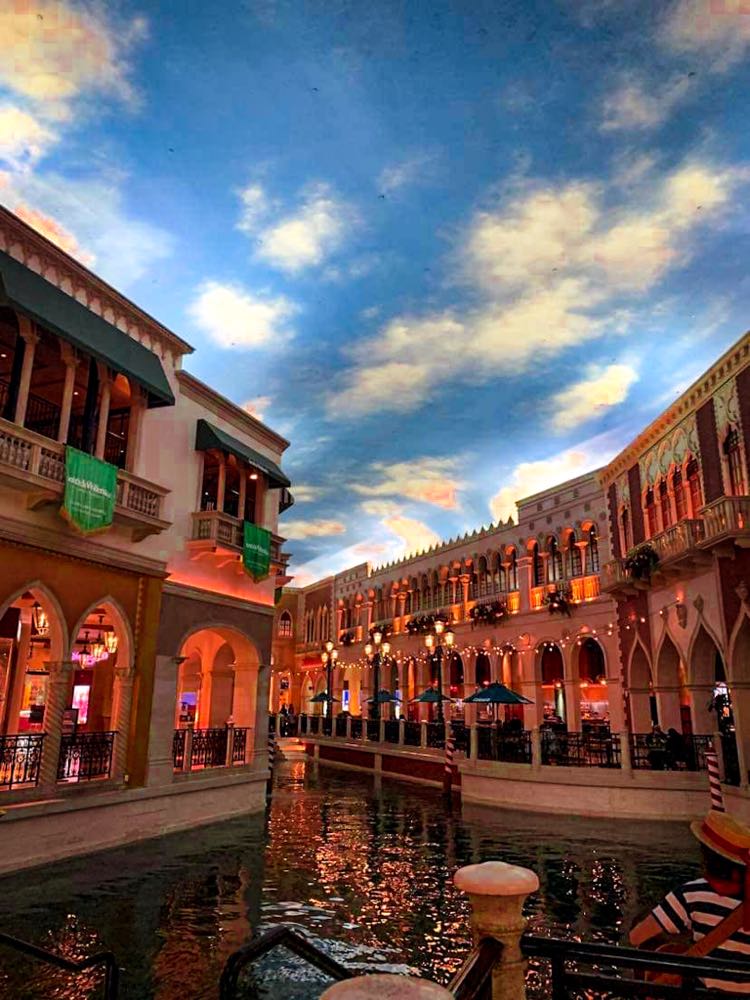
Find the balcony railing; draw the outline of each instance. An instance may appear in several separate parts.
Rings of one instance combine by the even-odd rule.
[[[531,732],[522,730],[516,733],[508,733],[499,731],[495,725],[477,727],[477,755],[479,760],[489,760],[507,763],[515,763],[532,764]]]
[[[600,595],[600,579],[598,574],[572,578],[570,581],[573,601],[578,602],[591,601]]]
[[[657,553],[661,563],[665,563],[682,558],[696,552],[704,536],[704,524],[702,520],[694,519],[683,519],[650,539],[651,544]]]
[[[680,735],[678,739],[656,739],[653,734],[633,734],[630,737],[631,757],[633,769],[707,771],[706,753],[713,750],[713,737],[709,735]]]
[[[54,502],[62,499],[65,475],[65,446],[30,430],[0,419],[0,478],[17,488],[21,488],[40,495],[35,504]],[[160,532],[169,526],[169,522],[163,520],[164,499],[169,490],[118,469],[115,508],[115,522],[126,523],[133,527],[135,537]]]
[[[206,729],[197,729],[193,731],[191,764],[192,768],[207,768],[225,766],[227,757],[228,728],[208,728]]]
[[[57,781],[77,782],[110,777],[116,732],[92,732],[90,733],[63,734],[61,742]]]
[[[243,521],[225,512],[212,510],[193,513],[192,538],[193,542],[210,543],[216,548],[228,549],[240,554],[243,546]],[[279,572],[284,572],[291,556],[281,550],[285,539],[272,533],[270,548],[271,564]]]
[[[621,752],[619,736],[608,731],[602,733],[572,732],[542,730],[541,737],[542,765],[550,765],[584,767],[610,767],[619,768],[621,764]]]
[[[41,758],[43,748],[44,734],[20,734],[0,736],[0,788],[9,790],[19,786],[36,786],[39,782]]]
[[[750,497],[746,496],[724,497],[703,509],[704,529],[703,546],[710,546],[723,542],[736,542],[743,547],[750,546]]]

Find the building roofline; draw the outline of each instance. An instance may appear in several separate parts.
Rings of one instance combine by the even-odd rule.
[[[189,372],[182,369],[175,373],[179,383],[190,394],[204,404],[211,404],[215,407],[212,411],[232,424],[239,430],[256,438],[263,438],[268,446],[282,452],[289,447],[290,442],[256,418]]]
[[[0,220],[19,231],[22,238],[40,244],[40,251],[57,259],[68,269],[77,273],[80,279],[96,289],[98,293],[114,301],[124,310],[133,314],[134,318],[151,332],[167,341],[175,353],[182,355],[194,353],[193,346],[161,323],[131,300],[77,260],[71,255],[3,205],[0,205]]]
[[[747,331],[731,346],[672,403],[664,410],[600,471],[600,481],[605,488],[623,473],[636,464],[641,454],[664,436],[671,427],[687,416],[710,398],[718,387],[750,363],[750,331]]]
[[[592,480],[598,484],[598,478],[605,467],[599,467],[572,479],[563,481],[563,482],[533,494],[528,495],[516,501],[517,506],[525,503],[535,502],[553,495],[561,490],[581,484],[586,481]]]

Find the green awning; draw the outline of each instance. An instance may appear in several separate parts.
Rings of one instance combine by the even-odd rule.
[[[147,393],[150,406],[174,405],[175,400],[159,358],[145,347],[5,252],[0,251],[0,298],[61,338],[139,384]]]
[[[264,472],[268,476],[269,485],[273,488],[289,487],[291,482],[277,465],[261,454],[203,419],[199,419],[197,423],[196,442],[195,447],[197,451],[202,451],[214,449],[231,454]]]

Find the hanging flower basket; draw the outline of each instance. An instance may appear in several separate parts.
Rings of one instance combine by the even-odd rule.
[[[659,555],[650,543],[643,543],[628,551],[624,563],[625,570],[634,580],[649,580],[653,571],[659,564]]]
[[[507,607],[502,601],[497,600],[489,603],[475,605],[471,610],[470,615],[473,626],[478,625],[488,625],[497,624],[503,620],[508,614]]]
[[[407,633],[411,635],[422,635],[430,633],[434,631],[434,626],[436,621],[442,621],[446,626],[450,624],[450,618],[445,614],[441,612],[434,615],[421,615],[411,618],[406,626]]]
[[[547,607],[551,615],[560,614],[571,618],[572,610],[572,593],[569,587],[564,585],[562,586],[558,585],[555,589],[546,593],[542,600],[542,604]]]

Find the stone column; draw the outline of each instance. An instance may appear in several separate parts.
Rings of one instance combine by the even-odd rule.
[[[131,714],[132,696],[134,677],[134,670],[126,666],[115,666],[113,696],[112,719],[114,723],[115,736],[112,775],[116,782],[125,781]]]
[[[3,732],[7,734],[14,734],[18,732],[19,718],[23,700],[25,682],[26,666],[29,656],[31,629],[31,608],[23,608],[20,612],[21,629],[17,649],[15,668],[10,679],[6,699]]]
[[[67,342],[60,341],[61,356],[65,367],[65,373],[60,418],[57,439],[59,443],[66,443],[68,438],[75,382],[75,378],[78,361],[74,350]]]
[[[110,408],[112,382],[109,370],[106,366],[99,363],[99,373],[101,388],[98,422],[94,456],[103,460],[106,446],[106,438]]]
[[[519,589],[520,611],[529,611],[531,604],[531,592],[533,581],[533,560],[531,556],[526,555],[517,559],[517,565]]]
[[[226,766],[230,768],[233,766],[234,746],[234,733],[235,725],[231,718],[226,722],[227,733]]]
[[[30,319],[23,316],[18,316],[19,332],[25,343],[25,347],[20,377],[14,418],[14,422],[20,426],[24,425],[30,389],[36,343],[40,340]]]
[[[194,728],[194,723],[190,721],[186,724],[185,733],[185,739],[183,765],[182,769],[184,773],[190,773],[192,769],[193,746]]]
[[[143,429],[143,420],[147,407],[147,399],[141,390],[136,385],[131,385],[131,403],[128,422],[128,437],[126,451],[126,469],[135,474],[140,474],[142,459],[141,441]]]
[[[525,978],[527,963],[521,952],[520,943],[526,924],[522,909],[525,898],[539,889],[539,879],[533,871],[498,861],[492,861],[460,868],[454,877],[456,887],[469,896],[473,938],[475,946],[489,936],[503,944],[501,955],[493,970],[492,981],[492,1000],[522,1000],[526,997]]]
[[[150,720],[146,782],[148,786],[171,784],[174,776],[173,757],[173,741],[175,726],[175,708],[177,701],[178,669],[180,664],[186,658],[161,655],[157,655],[155,659],[154,685]],[[187,735],[186,737],[186,759],[187,757]]]
[[[248,470],[244,464],[240,464],[239,473],[240,473],[239,480],[238,515],[241,521],[245,519],[246,509],[247,484]]]
[[[270,665],[260,664],[257,669],[257,675],[255,687],[254,720],[247,735],[247,748],[254,748],[254,753],[265,753],[267,749],[268,723],[268,697],[269,681],[271,669]],[[235,725],[239,724],[238,720],[243,717],[233,712]]]
[[[41,767],[40,783],[48,794],[53,794],[57,781],[58,766],[61,746],[63,714],[70,698],[70,684],[74,665],[72,661],[48,662],[47,667],[49,673],[45,700],[44,729],[45,734]]]
[[[219,459],[219,463],[216,508],[217,511],[222,512],[224,508],[226,481],[226,458],[224,454],[220,452]]]
[[[536,770],[542,767],[542,742],[540,729],[536,727],[531,730],[531,743],[532,765]]]
[[[619,734],[621,758],[621,767],[622,771],[632,774],[632,763],[630,743],[630,733],[627,729],[623,728]],[[618,738],[613,733],[613,740]]]
[[[715,717],[707,708],[711,700],[714,686],[710,684],[694,684],[687,687],[689,695],[694,733],[703,735],[712,733],[715,725]]]
[[[470,760],[478,760],[478,729],[476,723],[471,723],[470,728],[469,755]]]
[[[429,981],[409,976],[390,974],[370,974],[340,982],[331,987],[321,996],[321,1000],[453,1000],[453,994],[446,989]]]
[[[422,720],[420,724],[421,728],[420,741],[420,745],[423,749],[427,747],[427,738],[428,734],[427,725],[427,721]]]
[[[578,681],[571,678],[564,678],[563,683],[565,700],[566,724],[569,731],[574,732],[581,732],[581,710],[580,706],[581,696],[581,689]]]

